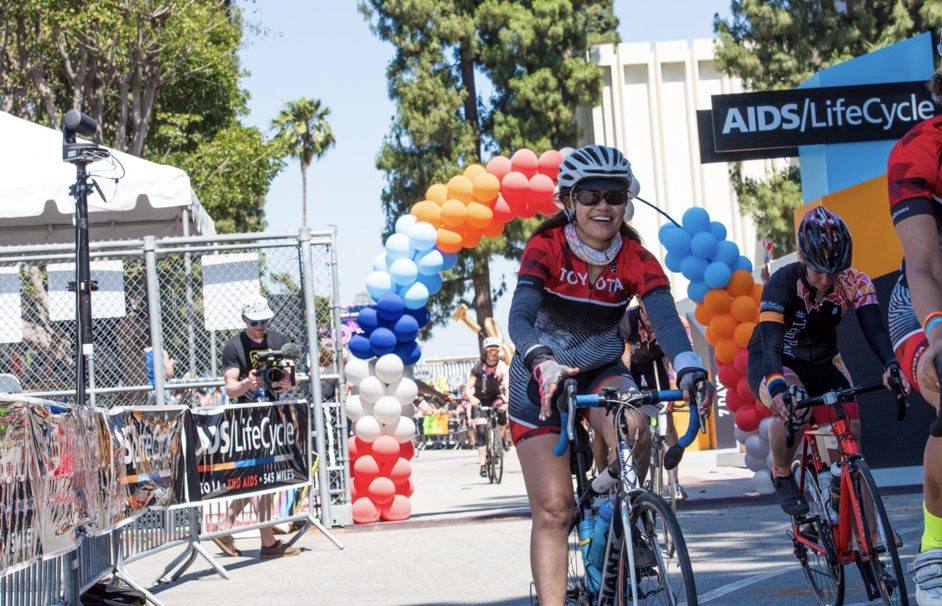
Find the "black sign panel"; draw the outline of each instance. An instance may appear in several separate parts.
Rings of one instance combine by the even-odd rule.
[[[762,159],[799,157],[798,147],[784,147],[780,148],[719,152],[715,151],[715,144],[713,134],[713,115],[712,110],[698,110],[696,113],[699,137],[700,157],[701,164],[739,162]]]
[[[899,139],[916,124],[937,115],[940,109],[932,100],[924,81],[765,92],[712,96],[714,151],[723,152],[827,144]]]

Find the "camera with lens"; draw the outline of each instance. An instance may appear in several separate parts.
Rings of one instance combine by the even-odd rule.
[[[299,346],[288,342],[281,350],[261,352],[256,354],[256,359],[265,363],[264,367],[256,370],[256,374],[260,376],[268,389],[272,389],[274,385],[290,377],[290,383],[294,384],[296,380],[295,365],[281,365],[284,360],[297,360],[301,355],[301,350]]]

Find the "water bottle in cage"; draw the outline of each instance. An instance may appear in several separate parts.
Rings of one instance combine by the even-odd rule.
[[[835,513],[840,511],[841,472],[839,466],[836,464],[831,466],[830,473],[830,492],[829,505]]]

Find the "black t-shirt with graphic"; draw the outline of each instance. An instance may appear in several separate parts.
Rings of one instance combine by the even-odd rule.
[[[284,335],[269,328],[261,344],[251,340],[244,331],[233,337],[225,344],[222,357],[224,369],[239,368],[239,380],[245,379],[251,370],[261,368],[266,365],[261,361],[256,360],[257,354],[262,352],[282,349],[288,341]],[[237,403],[257,402],[257,392],[253,390],[248,390],[241,396],[232,400]],[[278,401],[278,393],[268,389],[268,400],[273,401]]]

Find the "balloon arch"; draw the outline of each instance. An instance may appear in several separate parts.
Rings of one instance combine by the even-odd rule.
[[[413,437],[415,431],[413,402],[418,394],[410,368],[421,358],[421,348],[416,341],[418,331],[430,321],[427,300],[442,288],[441,272],[454,268],[459,250],[477,246],[483,238],[497,238],[510,220],[558,213],[553,197],[560,164],[573,149],[547,150],[539,156],[529,149],[519,149],[509,158],[497,155],[484,166],[473,164],[444,184],[432,184],[423,199],[395,223],[395,232],[385,242],[385,252],[377,256],[365,285],[375,304],[361,310],[357,321],[362,332],[353,336],[348,344],[353,357],[346,366],[346,376],[360,391],[346,401],[347,416],[355,424],[348,445],[351,460],[353,519],[358,524],[404,520],[411,514]],[[761,431],[762,418],[771,414],[752,397],[745,382],[746,345],[757,322],[761,286],[753,281],[749,259],[742,257],[736,244],[726,240],[727,230],[721,223],[711,222],[707,211],[693,207],[684,213],[682,224],[668,223],[659,230],[659,240],[667,251],[665,266],[689,279],[688,296],[697,303],[696,319],[707,328],[707,340],[715,347],[720,382],[727,387],[726,406],[736,414],[737,438],[747,446],[747,465],[757,473],[757,489],[763,491],[768,470],[767,426]]]

